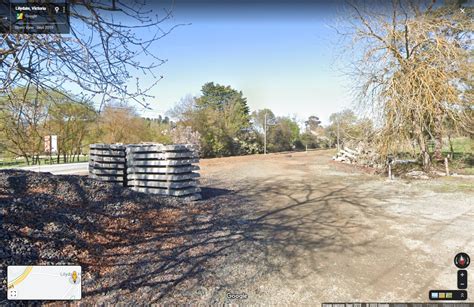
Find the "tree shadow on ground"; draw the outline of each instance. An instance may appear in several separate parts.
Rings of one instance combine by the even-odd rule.
[[[201,192],[202,200],[207,200],[224,195],[234,192],[232,190],[220,188],[210,187],[201,187]]]
[[[374,230],[368,221],[371,217],[386,214],[379,207],[389,195],[356,185],[339,185],[323,180],[311,183],[283,180],[266,180],[247,182],[232,188],[217,182],[203,189],[205,200],[191,203],[134,192],[116,185],[101,183],[76,176],[51,176],[44,182],[38,181],[44,189],[27,191],[16,196],[19,201],[2,200],[2,205],[6,211],[4,229],[35,251],[34,259],[29,263],[78,263],[83,266],[83,302],[97,303],[138,302],[182,303],[202,300],[207,303],[218,303],[221,289],[237,289],[269,274],[289,275],[293,278],[304,278],[308,272],[301,267],[310,265],[310,271],[318,271],[317,263],[325,256],[323,252],[342,252],[361,253],[376,246],[381,238],[376,235],[363,237],[359,233]],[[22,250],[10,250],[10,263],[21,258]],[[49,250],[61,250],[61,253],[43,253],[47,245]],[[26,227],[33,231],[21,231]]]
[[[190,302],[202,288],[211,289],[219,288],[238,289],[244,284],[255,282],[258,277],[277,272],[290,275],[294,278],[305,278],[305,272],[300,268],[308,262],[301,263],[302,258],[311,257],[314,264],[320,261],[321,251],[364,253],[368,248],[375,247],[380,237],[362,238],[356,234],[372,229],[365,221],[373,215],[383,214],[366,200],[378,197],[370,190],[355,190],[349,186],[331,187],[330,183],[322,182],[317,185],[318,191],[312,185],[298,184],[288,193],[288,182],[262,182],[244,185],[203,202],[198,202],[193,214],[184,216],[172,225],[173,231],[163,231],[163,225],[151,227],[152,234],[149,238],[137,237],[131,242],[113,242],[106,244],[108,267],[120,270],[122,278],[111,278],[110,286],[97,288],[85,294],[94,296],[115,291],[135,293],[139,292],[153,302]],[[274,207],[258,206],[263,196],[268,200],[279,198]],[[216,303],[219,296],[218,290],[209,290],[208,297],[210,303]],[[143,219],[141,225],[149,225],[154,222]],[[224,277],[241,275],[236,278],[224,278]],[[137,230],[141,233],[142,226]],[[131,254],[130,247],[135,251]]]

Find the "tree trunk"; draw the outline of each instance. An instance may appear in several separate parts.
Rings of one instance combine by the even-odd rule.
[[[434,158],[435,160],[440,161],[443,159],[442,154],[442,141],[441,141],[438,139],[436,139],[435,142],[434,154]]]
[[[443,139],[443,117],[442,113],[441,113],[436,116],[435,121],[434,134],[435,142],[433,158],[437,161],[442,161],[443,159],[442,155]]]
[[[455,158],[454,157],[454,151],[452,141],[451,136],[452,135],[448,134],[448,140],[450,149],[451,159]]]
[[[420,135],[419,138],[419,142],[420,150],[422,158],[423,167],[427,172],[431,167],[431,159],[429,153],[426,139],[422,136],[424,135]]]
[[[435,137],[434,155],[433,156],[435,160],[440,161],[443,159],[442,154],[442,145],[443,147],[442,140],[442,135],[441,131],[437,131]]]

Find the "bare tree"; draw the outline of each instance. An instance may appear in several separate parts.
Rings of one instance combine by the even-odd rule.
[[[7,93],[17,87],[25,87],[32,84],[40,90],[48,90],[66,93],[70,88],[75,88],[90,99],[98,96],[102,105],[111,100],[129,100],[147,106],[145,99],[149,97],[148,91],[163,77],[157,75],[156,68],[166,62],[156,56],[155,42],[165,36],[178,25],[170,26],[165,30],[162,26],[171,16],[171,8],[156,13],[150,6],[157,6],[152,1],[148,3],[138,0],[91,1],[87,0],[71,0],[70,34],[1,34],[0,39],[0,92]],[[141,87],[139,78],[134,86],[128,85],[134,72],[139,72],[146,76],[149,85],[145,88]],[[150,36],[145,39],[136,34],[140,30],[146,31]]]
[[[44,126],[47,115],[48,106],[45,99],[46,95],[45,93],[26,87],[28,88],[20,88],[10,92],[7,96],[0,96],[0,104],[2,107],[0,110],[0,141],[6,145],[6,151],[17,156],[23,156],[28,164],[38,158],[43,149],[43,145],[42,132],[46,131]]]
[[[147,124],[143,118],[139,117],[133,107],[126,105],[106,105],[97,123],[99,132],[99,142],[110,143],[138,143],[142,141],[149,141],[149,129],[147,128]]]
[[[364,107],[371,110],[378,120],[380,131],[377,140],[382,157],[397,150],[400,141],[416,141],[425,167],[429,169],[431,161],[428,146],[428,140],[440,141],[443,135],[443,122],[448,118],[457,127],[473,133],[472,118],[473,101],[472,92],[472,73],[474,69],[472,57],[473,9],[461,6],[464,1],[446,1],[442,4],[437,4],[433,1],[411,0],[392,0],[391,5],[379,5],[355,2],[348,2],[349,15],[344,26],[339,26],[337,31],[350,40],[350,50],[354,51],[351,73],[354,80],[357,80],[356,91],[359,99]],[[439,144],[436,153],[440,154]]]

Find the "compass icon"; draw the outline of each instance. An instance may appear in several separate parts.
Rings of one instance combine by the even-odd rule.
[[[465,253],[459,253],[455,256],[454,261],[455,266],[461,269],[464,269],[468,267],[470,263],[470,256]]]

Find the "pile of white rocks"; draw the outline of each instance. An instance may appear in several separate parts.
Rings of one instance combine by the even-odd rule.
[[[385,164],[381,160],[380,155],[370,146],[363,142],[354,143],[356,144],[351,143],[344,146],[333,156],[333,160],[349,164],[357,164],[362,166],[366,166],[376,168],[384,168]]]

